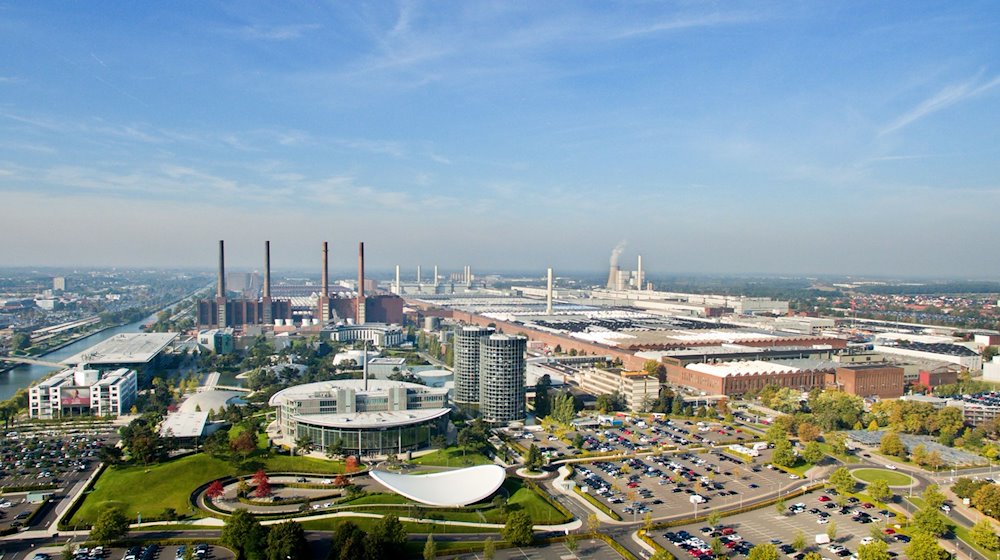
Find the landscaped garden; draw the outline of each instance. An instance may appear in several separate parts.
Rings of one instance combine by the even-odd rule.
[[[895,471],[885,469],[867,468],[851,470],[851,474],[856,478],[864,482],[869,483],[879,480],[884,480],[889,486],[893,487],[908,486],[914,482],[913,478],[906,474]]]

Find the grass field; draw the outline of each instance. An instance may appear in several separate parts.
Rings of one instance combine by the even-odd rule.
[[[403,527],[409,533],[499,533],[501,529],[494,529],[482,527],[453,526],[428,523],[404,522]],[[379,520],[374,518],[358,517],[348,518],[332,518],[302,521],[302,525],[305,530],[326,531],[333,531],[337,529],[338,525],[348,520],[357,525],[364,530],[370,530]]]
[[[909,475],[902,473],[885,469],[864,468],[851,471],[851,474],[856,478],[864,482],[870,483],[879,480],[885,480],[889,486],[908,486],[914,481]]]
[[[252,468],[238,471],[230,462],[201,453],[154,465],[106,469],[95,483],[94,488],[68,523],[91,524],[102,509],[108,506],[121,507],[128,517],[135,518],[140,512],[145,519],[161,518],[165,508],[172,508],[181,516],[198,514],[189,501],[189,496],[198,486],[219,478],[241,474],[249,474],[259,466],[269,472],[300,472],[318,474],[337,474],[343,472],[344,463],[299,456],[292,457],[283,455],[259,458],[259,465],[254,465],[254,459],[246,465]]]
[[[475,452],[464,452],[460,447],[451,447],[443,449],[437,450],[431,453],[412,459],[411,463],[418,465],[431,466],[445,466],[456,467],[480,465],[493,463],[492,461],[483,455]]]
[[[232,474],[234,467],[224,460],[213,458],[205,454],[197,454],[156,465],[106,469],[98,479],[93,488],[69,523],[92,523],[97,517],[99,512],[107,506],[121,507],[128,518],[135,519],[140,512],[145,518],[150,519],[161,516],[165,508],[172,508],[180,515],[192,515],[196,512],[189,502],[189,496],[194,489],[203,483]]]

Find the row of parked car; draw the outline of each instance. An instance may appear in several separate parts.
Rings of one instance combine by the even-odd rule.
[[[715,551],[712,550],[712,546],[701,537],[691,535],[686,531],[682,530],[675,532],[668,532],[663,535],[667,540],[693,557],[709,559],[715,557]],[[713,539],[718,538],[725,548],[738,555],[749,555],[750,551],[754,545],[744,539],[731,527],[723,527],[714,528],[706,527],[700,529],[705,538]]]

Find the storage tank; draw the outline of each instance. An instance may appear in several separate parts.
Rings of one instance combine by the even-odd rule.
[[[427,331],[434,331],[440,329],[440,317],[424,317],[424,329]]]
[[[283,319],[278,318],[273,321],[275,327],[279,327],[283,325]]]

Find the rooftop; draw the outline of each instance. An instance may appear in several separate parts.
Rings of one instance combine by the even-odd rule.
[[[381,379],[368,378],[366,390],[364,379],[351,379],[315,382],[289,387],[274,394],[269,401],[269,406],[277,406],[280,399],[308,398],[321,397],[341,389],[353,389],[356,395],[367,395],[385,393],[392,388],[404,388],[409,390],[428,393],[442,392],[442,389],[437,389],[414,383]]]
[[[177,337],[178,333],[121,333],[105,340],[63,361],[63,363],[74,365],[85,363],[89,365],[120,364],[144,364],[149,362]]]
[[[204,431],[205,425],[207,422],[209,412],[177,412],[168,414],[161,424],[160,429],[161,436],[167,437],[169,433],[171,437],[188,438],[200,437]]]
[[[412,500],[432,506],[459,507],[480,501],[490,496],[499,489],[506,477],[504,469],[497,465],[481,465],[467,468],[420,475],[409,475],[378,471],[371,471],[370,476],[388,489]]]
[[[300,422],[324,427],[361,429],[368,428],[386,428],[409,425],[435,419],[448,414],[451,410],[447,408],[428,408],[426,409],[413,409],[398,411],[361,412],[334,414],[311,414],[295,415]],[[446,389],[437,389],[442,392]]]

